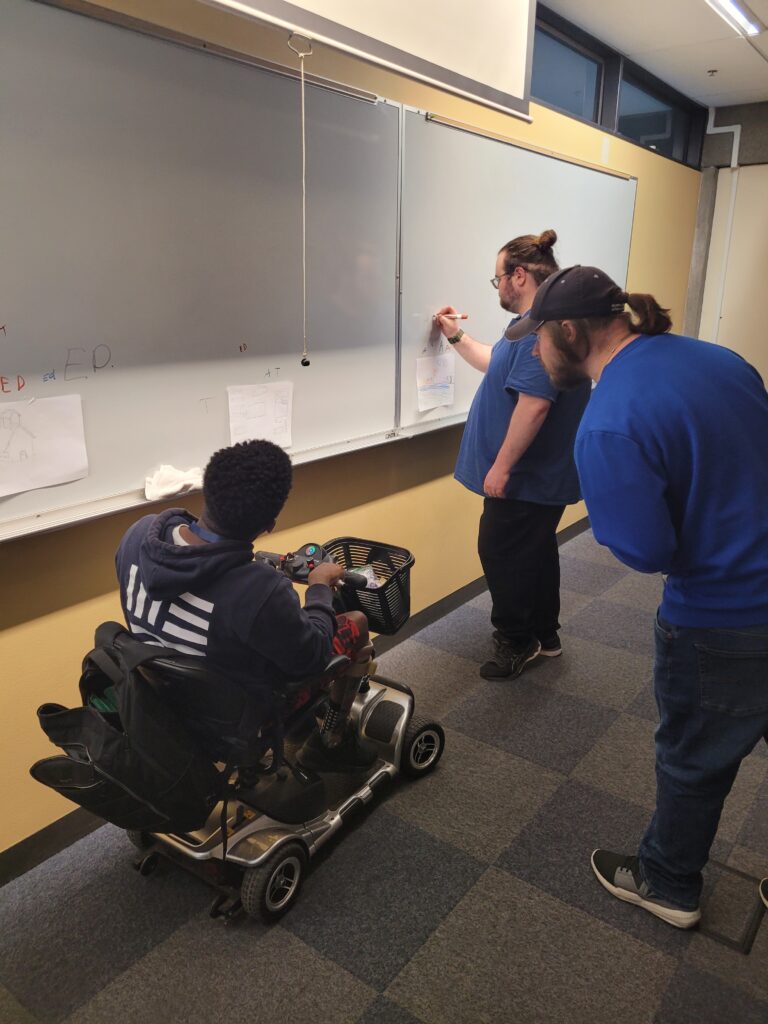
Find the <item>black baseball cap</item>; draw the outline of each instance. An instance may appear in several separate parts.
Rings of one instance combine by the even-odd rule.
[[[545,322],[616,315],[624,311],[627,295],[606,273],[595,267],[577,265],[554,272],[539,286],[529,312],[507,328],[504,336],[510,341],[518,341],[534,332]]]

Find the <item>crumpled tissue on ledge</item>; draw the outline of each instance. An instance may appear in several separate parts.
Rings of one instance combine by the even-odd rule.
[[[158,500],[178,494],[186,493],[192,490],[200,490],[202,486],[203,470],[197,466],[187,470],[180,470],[170,465],[163,464],[150,476],[145,478],[145,495],[148,500]]]

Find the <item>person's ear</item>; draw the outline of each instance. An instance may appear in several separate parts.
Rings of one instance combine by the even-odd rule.
[[[570,345],[572,345],[576,339],[577,335],[576,327],[573,321],[567,320],[562,320],[560,325],[563,336],[566,342]]]

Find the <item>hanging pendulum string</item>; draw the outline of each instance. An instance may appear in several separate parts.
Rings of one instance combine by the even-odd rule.
[[[301,366],[309,366],[307,327],[307,288],[306,257],[306,128],[305,105],[305,75],[304,58],[312,54],[312,48],[310,40],[303,40],[308,49],[300,49],[291,44],[295,35],[291,35],[288,42],[288,46],[300,59],[301,120],[302,152],[302,278],[303,300],[303,351],[301,361]]]

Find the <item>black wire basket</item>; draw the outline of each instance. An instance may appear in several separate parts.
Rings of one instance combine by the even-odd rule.
[[[410,613],[410,571],[415,561],[414,556],[406,549],[382,543],[350,537],[342,537],[327,542],[323,546],[346,571],[354,571],[364,566],[372,566],[382,585],[375,589],[356,589],[348,584],[341,588],[345,610],[358,610],[366,614],[371,630],[380,634],[391,635],[397,632],[408,620]]]

